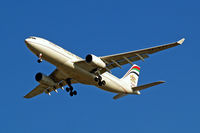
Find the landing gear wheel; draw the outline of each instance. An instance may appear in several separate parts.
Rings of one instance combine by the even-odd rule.
[[[73,91],[73,95],[77,95],[77,91]]]
[[[70,95],[71,96],[73,96],[73,92],[71,90]]]
[[[101,86],[103,85],[102,82],[99,82],[98,85]]]
[[[66,88],[66,91],[71,93],[68,93],[71,95],[69,96],[77,95],[77,91],[73,91],[73,87],[71,85],[71,79],[69,78],[67,79],[66,80],[66,81],[69,87]]]
[[[106,83],[103,79],[102,84],[102,85],[106,85]]]
[[[69,89],[70,89],[71,92],[73,89],[73,87],[71,85]]]
[[[70,90],[70,88],[66,87],[66,91],[69,92]]]
[[[100,80],[98,79],[100,78],[96,77],[93,79],[97,82]]]
[[[40,63],[43,61],[40,59],[38,59],[37,62]]]

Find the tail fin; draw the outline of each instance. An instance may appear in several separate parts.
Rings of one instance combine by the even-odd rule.
[[[135,64],[129,69],[129,70],[122,78],[122,80],[131,86],[132,88],[137,86],[138,80],[139,79],[140,67]]]

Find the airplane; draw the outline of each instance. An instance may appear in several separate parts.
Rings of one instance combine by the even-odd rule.
[[[159,81],[139,86],[137,85],[140,71],[140,67],[138,65],[131,63],[140,60],[144,61],[144,59],[149,57],[149,55],[166,49],[180,45],[184,42],[184,38],[176,42],[139,50],[122,53],[113,55],[103,56],[98,57],[92,54],[88,54],[84,59],[74,54],[45,39],[38,37],[32,36],[25,39],[25,44],[38,58],[37,62],[40,63],[44,60],[56,66],[56,69],[48,76],[40,72],[35,75],[35,80],[40,83],[38,86],[26,95],[25,94],[24,98],[31,98],[43,93],[50,95],[52,91],[59,92],[56,90],[60,88],[64,90],[64,86],[68,85],[65,90],[70,93],[68,94],[71,96],[77,95],[77,91],[73,89],[72,84],[79,83],[89,85],[93,85],[97,87],[106,91],[112,92],[117,94],[112,99],[118,99],[127,95],[133,94],[140,95],[140,91],[147,88],[164,83],[166,81]],[[126,64],[131,64],[132,66],[125,75],[121,78],[112,75],[110,70],[117,67],[122,68],[122,65]]]

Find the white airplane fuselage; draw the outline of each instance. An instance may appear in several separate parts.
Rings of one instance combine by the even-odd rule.
[[[37,37],[32,37],[34,38],[26,38],[25,42],[27,46],[35,55],[39,57],[40,54],[42,54],[42,59],[43,59],[54,65],[61,71],[66,75],[66,78],[69,77],[78,82],[83,83],[81,84],[93,85],[97,87],[110,92],[121,93],[134,93],[130,86],[115,76],[107,72],[101,75],[103,80],[105,80],[106,84],[102,86],[99,86],[97,82],[94,79],[96,75],[87,71],[74,63],[74,62],[83,59],[79,57],[64,49],[45,39]]]

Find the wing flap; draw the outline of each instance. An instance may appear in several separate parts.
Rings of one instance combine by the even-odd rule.
[[[62,71],[61,71],[57,69],[56,69],[48,76],[57,84],[54,86],[45,86],[41,84],[39,85],[34,89],[26,95],[25,94],[24,98],[31,98],[38,95],[44,93],[42,92],[48,93],[49,92],[56,91],[55,89],[61,88],[62,87],[68,84],[66,82],[65,80],[68,78],[71,78],[69,77],[68,76],[63,74]],[[72,84],[77,83],[79,83],[76,80],[72,79],[71,82]],[[46,90],[48,87],[48,92]]]
[[[133,56],[135,57],[129,57],[128,60],[132,62],[134,62],[140,60],[141,60],[141,58],[137,56]],[[129,63],[126,59],[122,58],[122,59],[117,61],[119,65],[124,65]],[[107,69],[112,69],[116,67],[119,67],[113,62],[111,62],[107,67],[109,68]],[[150,56],[143,54],[145,55],[141,55],[143,59],[144,58],[148,58]],[[125,57],[125,56],[124,55],[124,57]],[[126,56],[126,58],[127,58],[127,57]]]

